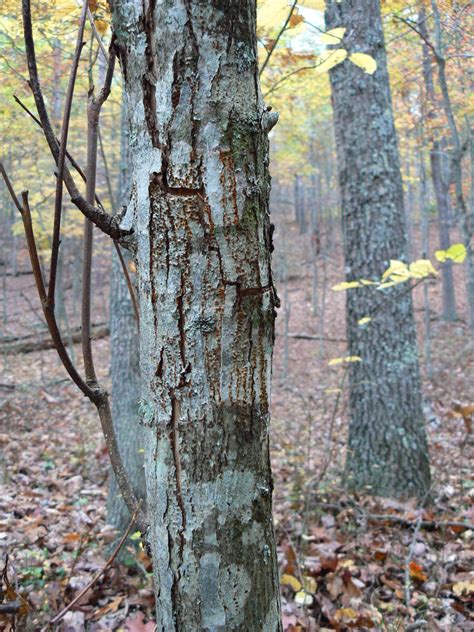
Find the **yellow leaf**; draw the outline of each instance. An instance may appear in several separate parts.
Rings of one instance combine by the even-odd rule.
[[[331,291],[342,291],[354,288],[360,287],[360,282],[356,281],[351,281],[353,282],[342,282],[333,286]]]
[[[372,285],[376,285],[376,282],[364,279],[361,279],[360,281],[361,285],[366,286]]]
[[[328,366],[333,366],[344,363],[349,363],[360,362],[363,360],[358,356],[345,356],[347,357],[335,358],[330,360],[328,364]]]
[[[288,15],[290,8],[288,5],[287,0],[263,0],[258,3],[257,20],[258,29],[268,33],[275,31],[283,25]]]
[[[313,603],[313,599],[312,595],[307,593],[304,591],[299,591],[295,596],[295,602],[299,604],[300,605],[305,605],[309,606]]]
[[[405,281],[411,277],[410,271],[405,263],[401,261],[397,260],[390,260],[390,265],[385,271],[382,276],[382,280],[390,278],[393,283],[401,282]]]
[[[398,285],[403,282],[407,280],[408,276],[407,278],[400,278],[400,277],[395,280],[387,282],[380,284],[377,288],[377,290],[382,290]]]
[[[411,274],[414,278],[424,278],[432,275],[436,276],[438,273],[432,264],[430,260],[426,259],[420,259],[410,264],[409,270]]]
[[[304,576],[303,579],[304,590],[308,593],[315,593],[317,589],[317,584],[316,579],[312,577]]]
[[[317,73],[322,73],[329,70],[340,63],[345,60],[348,54],[346,50],[341,48],[334,50],[330,50],[323,53],[317,58],[317,65],[315,69]]]
[[[296,592],[297,592],[301,591],[302,587],[301,583],[298,579],[293,576],[289,574],[283,574],[280,580],[280,584],[283,585],[289,586]]]
[[[130,535],[130,540],[135,541],[141,538],[141,532],[139,531],[137,531]]]
[[[359,615],[354,609],[350,608],[343,608],[335,611],[334,617],[338,623],[342,623],[340,622],[348,623],[352,621],[356,621]]]
[[[353,53],[348,57],[353,63],[362,69],[368,74],[373,74],[377,68],[377,64],[374,58],[368,54],[360,53]]]
[[[358,325],[361,326],[368,324],[373,319],[370,317],[364,317],[358,320]]]
[[[322,34],[320,37],[321,42],[325,44],[331,45],[335,45],[340,44],[342,40],[347,29],[344,27],[337,27],[339,28],[332,29]]]
[[[457,263],[462,263],[465,259],[467,254],[466,247],[461,243],[451,245],[447,250],[440,250],[435,252],[435,257],[438,261],[443,262],[449,259]]]
[[[306,8],[311,8],[309,9],[324,11],[325,9],[325,0],[302,0],[301,4]]]
[[[468,595],[474,593],[474,581],[462,581],[454,584],[452,588],[455,595],[459,597],[464,594]]]

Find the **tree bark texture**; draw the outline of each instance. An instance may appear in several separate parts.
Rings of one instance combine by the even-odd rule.
[[[122,459],[136,496],[144,500],[146,496],[144,468],[144,437],[142,429],[138,422],[138,409],[140,388],[139,369],[139,345],[138,326],[127,284],[118,255],[113,251],[110,305],[111,357],[111,376],[112,384],[111,401],[113,422]],[[130,513],[122,497],[112,469],[110,473],[107,503],[107,521],[122,532],[126,529],[130,520]],[[124,202],[128,200],[130,193],[130,171],[129,132],[127,118],[125,98],[122,107],[121,138],[121,161],[118,187],[120,199]],[[122,255],[128,265],[131,258],[130,254],[123,250]]]
[[[281,631],[278,578],[271,506],[272,486],[268,446],[269,396],[276,296],[270,268],[271,230],[269,219],[268,133],[276,117],[265,110],[259,88],[255,28],[255,4],[254,0],[162,1],[117,0],[112,4],[115,34],[129,101],[133,171],[132,200],[122,225],[132,225],[136,236],[140,311],[141,420],[146,433],[145,465],[150,526],[147,536],[153,555],[158,631]]]
[[[373,56],[377,62],[376,74],[369,75],[347,60],[330,71],[339,168],[346,275],[347,280],[379,279],[391,259],[406,259],[406,232],[403,204],[403,191],[379,4],[378,0],[346,0],[329,2],[326,14],[327,29],[343,26],[347,29],[344,43],[350,52],[362,52]],[[406,284],[379,292],[370,286],[349,291],[347,295],[347,333],[350,356],[360,356],[361,360],[350,365],[349,374],[351,414],[344,483],[350,488],[378,495],[404,497],[425,495],[430,485],[430,474],[427,443],[423,417],[417,344],[411,296]],[[359,326],[358,321],[366,316],[373,319],[365,329]]]

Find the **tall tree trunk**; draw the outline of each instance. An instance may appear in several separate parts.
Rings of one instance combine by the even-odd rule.
[[[449,173],[450,169],[445,138],[442,141],[434,140],[430,151],[431,171],[438,212],[438,223],[439,245],[441,249],[446,250],[450,247],[451,243],[450,236],[450,197],[449,193],[450,177]],[[449,322],[456,321],[456,309],[455,292],[453,274],[453,265],[452,261],[448,261],[443,264],[441,272],[442,284],[442,297],[443,319]]]
[[[144,438],[141,426],[138,423],[138,409],[140,382],[139,377],[139,340],[137,323],[129,291],[118,255],[113,251],[110,305],[111,363],[112,396],[111,401],[115,432],[123,461],[137,498],[146,499],[143,451],[144,449]],[[130,513],[120,493],[112,468],[110,474],[107,504],[107,521],[121,531],[125,530],[130,520]],[[118,187],[120,200],[125,203],[130,197],[130,170],[129,131],[124,97],[122,108],[121,137],[121,160]],[[123,250],[123,256],[126,264],[130,264],[131,256]]]
[[[445,137],[440,140],[435,138],[431,131],[431,147],[430,151],[431,175],[435,196],[438,214],[438,223],[439,245],[441,249],[446,250],[451,246],[450,234],[450,188],[451,180],[449,156],[447,150]],[[450,260],[443,264],[441,272],[442,288],[442,307],[443,319],[449,322],[455,321],[457,317],[453,273],[453,265]],[[426,95],[427,118],[433,118],[436,114],[435,93],[431,57],[428,45],[423,40],[422,47],[422,60],[423,78]],[[429,39],[428,31],[426,23],[426,14],[425,7],[421,4],[418,25],[419,30],[425,39]]]
[[[132,224],[136,236],[140,311],[141,418],[146,434],[145,465],[150,526],[147,536],[152,550],[156,591],[157,629],[165,632],[207,630],[280,630],[278,577],[271,508],[272,484],[269,459],[269,397],[276,297],[270,269],[271,233],[269,219],[268,132],[276,118],[264,109],[258,82],[254,0],[212,0],[208,2],[116,0],[112,3],[116,40],[129,98],[133,164],[132,203],[122,225]]]
[[[406,232],[403,204],[403,191],[379,4],[378,0],[329,1],[326,16],[327,28],[346,27],[348,34],[344,42],[350,52],[362,52],[372,55],[378,63],[374,76],[366,74],[348,60],[330,71],[342,204],[344,248],[347,279],[378,279],[392,259],[406,259]],[[350,356],[360,356],[361,360],[350,365],[350,425],[344,484],[351,488],[379,495],[404,497],[425,495],[430,485],[430,471],[423,415],[416,335],[411,295],[405,284],[381,292],[369,287],[349,291],[347,298],[347,332]],[[374,318],[367,328],[358,327],[358,320],[367,316]]]

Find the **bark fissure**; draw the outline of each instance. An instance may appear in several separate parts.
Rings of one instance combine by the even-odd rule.
[[[268,128],[263,124],[265,109],[258,88],[254,1],[215,0],[209,3],[167,0],[144,6],[131,0],[113,3],[114,21],[119,23],[117,45],[127,68],[127,91],[130,103],[136,199],[137,266],[139,279],[142,394],[142,421],[147,433],[147,496],[151,513],[150,543],[153,553],[157,607],[157,629],[167,632],[205,630],[280,630],[276,558],[271,513],[271,476],[268,451],[269,391],[276,297],[270,269],[271,233],[268,210]]]

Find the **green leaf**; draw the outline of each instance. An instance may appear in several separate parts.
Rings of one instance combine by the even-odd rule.
[[[135,541],[140,539],[141,537],[141,533],[140,531],[136,531],[130,535],[130,540]]]
[[[374,58],[368,54],[362,53],[353,53],[348,57],[355,65],[359,67],[363,70],[368,74],[373,74],[377,68],[377,64]]]

